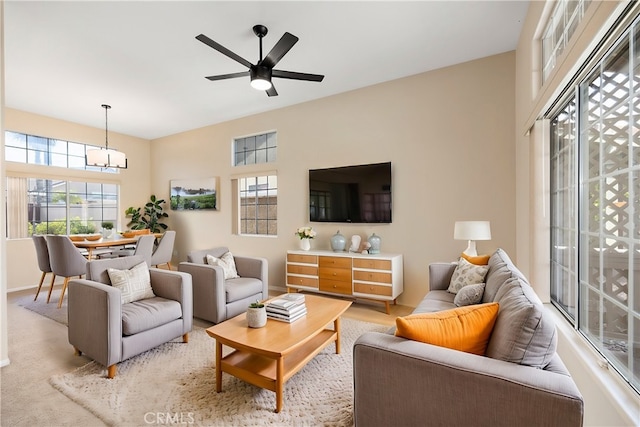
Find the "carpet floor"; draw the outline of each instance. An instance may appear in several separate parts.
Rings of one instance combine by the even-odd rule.
[[[52,386],[94,414],[108,425],[131,426],[172,423],[214,426],[290,425],[295,426],[352,426],[353,407],[352,351],[355,340],[362,334],[369,331],[386,331],[388,326],[343,318],[341,333],[341,354],[335,354],[335,345],[329,345],[285,384],[283,411],[275,413],[275,393],[255,387],[227,374],[223,374],[223,392],[215,392],[215,340],[210,338],[202,328],[195,329],[190,335],[190,341],[187,345],[178,340],[165,344],[119,364],[117,376],[111,380],[105,378],[106,369],[93,361],[69,373],[54,376],[49,380]]]
[[[20,306],[65,325],[68,325],[67,304],[67,297],[66,292],[61,308],[58,308],[58,304],[61,292],[61,288],[54,288],[49,303],[46,302],[48,290],[48,284],[46,290],[44,285],[40,294],[35,302],[34,299],[34,295],[26,295],[21,297],[16,300],[16,303]]]

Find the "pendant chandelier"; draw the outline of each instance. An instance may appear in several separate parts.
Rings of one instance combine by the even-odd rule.
[[[125,153],[113,149],[109,149],[108,144],[108,124],[107,113],[111,106],[109,105],[104,104],[100,105],[105,109],[105,148],[87,149],[86,154],[86,166],[93,166],[105,168],[118,168],[127,169],[127,159]]]

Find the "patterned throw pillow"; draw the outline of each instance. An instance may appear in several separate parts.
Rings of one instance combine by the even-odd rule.
[[[237,272],[235,262],[233,256],[231,252],[227,252],[219,258],[213,256],[208,254],[206,256],[208,266],[209,265],[223,267],[224,279],[231,279],[240,277]]]
[[[467,261],[462,256],[459,260],[458,265],[454,271],[448,288],[448,292],[456,294],[465,286],[473,284],[483,283],[489,268],[488,266],[475,265]]]
[[[148,266],[146,262],[142,262],[128,270],[121,270],[108,268],[107,271],[113,287],[120,289],[121,293],[121,303],[124,304],[144,299],[155,297],[150,282],[150,278]]]
[[[479,284],[474,284],[465,286],[459,290],[454,299],[454,303],[457,307],[477,304],[481,302],[484,291],[485,286],[484,282]]]

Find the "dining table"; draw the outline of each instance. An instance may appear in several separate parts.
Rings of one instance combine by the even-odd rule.
[[[87,249],[87,259],[92,261],[94,250],[99,248],[116,247],[136,244],[139,234],[131,237],[124,237],[120,235],[116,235],[108,238],[101,238],[97,240],[78,240],[72,241],[75,246],[80,249]]]

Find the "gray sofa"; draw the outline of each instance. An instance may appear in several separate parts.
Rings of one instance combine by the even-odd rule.
[[[240,277],[225,280],[222,267],[207,265],[207,254],[219,258],[230,250],[226,247],[219,247],[209,249],[194,251],[188,254],[186,262],[181,262],[178,267],[179,271],[192,275],[194,301],[193,308],[194,317],[212,322],[216,324],[245,312],[250,304],[258,300],[262,301],[268,298],[268,262],[265,258],[233,256],[237,272]]]
[[[108,377],[113,378],[116,373],[116,364],[173,339],[182,337],[184,343],[188,342],[188,334],[192,328],[192,293],[191,276],[179,272],[153,268],[149,269],[151,286],[155,297],[122,304],[120,290],[112,286],[107,269],[127,270],[145,260],[140,256],[131,256],[118,258],[92,261],[87,263],[86,279],[77,279],[70,281],[68,297],[68,333],[69,343],[75,348],[76,354],[84,354],[108,368]]]
[[[522,273],[516,268],[503,250],[499,249],[490,257],[482,303],[497,301],[500,307],[485,357],[394,336],[394,329],[386,333],[364,333],[354,344],[354,423],[360,426],[383,425],[408,426],[581,426],[583,421],[583,399],[568,371],[555,351],[557,339],[554,323]],[[447,292],[451,277],[456,267],[456,263],[436,263],[429,266],[430,290],[413,313],[433,312],[453,308],[455,295]]]

